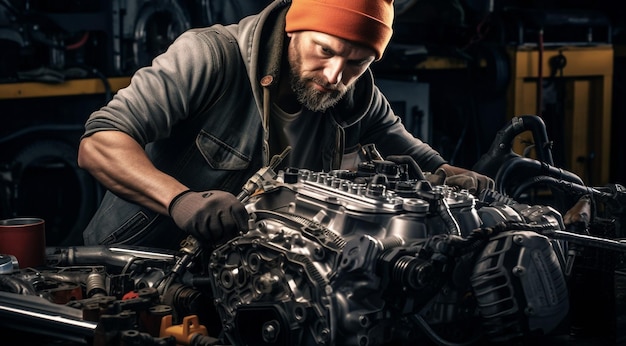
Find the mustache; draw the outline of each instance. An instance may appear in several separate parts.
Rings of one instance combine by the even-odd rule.
[[[332,84],[325,80],[319,78],[309,77],[310,78],[305,78],[305,81],[310,81],[322,86],[326,89],[330,90],[332,92],[340,93],[344,91],[347,87],[340,82],[336,84]]]

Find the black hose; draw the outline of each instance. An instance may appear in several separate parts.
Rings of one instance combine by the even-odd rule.
[[[503,232],[512,230],[523,231],[532,231],[541,234],[548,232],[553,232],[553,226],[548,224],[541,224],[537,225],[514,221],[507,221],[498,223],[492,227],[483,227],[474,229],[466,238],[449,238],[452,239],[451,245],[457,250],[455,255],[461,256],[475,251],[483,247],[483,245],[490,241],[491,238]]]
[[[540,184],[544,184],[552,186],[571,195],[591,195],[598,196],[602,198],[611,198],[611,195],[588,186],[547,176],[536,176],[517,184],[517,187],[512,194],[511,198],[515,199],[519,197],[522,192],[535,185]]]
[[[515,137],[523,132],[530,130],[533,135],[538,160],[551,166],[554,164],[551,151],[551,143],[548,139],[547,132],[545,128],[545,124],[540,117],[533,115],[523,115],[511,119],[510,123],[498,132],[488,152],[482,156],[472,169],[477,172],[492,177],[498,173],[500,167],[507,161],[513,158],[520,157],[520,155],[513,152],[512,148]]]
[[[506,193],[506,184],[509,179],[516,174],[519,175],[527,176],[534,175],[529,172],[535,172],[535,175],[545,175],[577,184],[584,185],[582,179],[573,173],[553,166],[543,162],[532,159],[520,157],[509,160],[502,165],[495,177],[495,184],[500,193]]]
[[[448,230],[448,234],[460,236],[461,234],[461,230],[456,219],[455,219],[450,210],[449,206],[443,197],[438,201],[437,209],[437,213],[445,224]]]
[[[533,135],[535,146],[535,150],[539,161],[544,162],[550,165],[554,165],[554,163],[551,151],[552,142],[549,141],[546,129],[545,124],[539,116],[531,115],[521,117],[524,124],[523,128],[530,129]]]

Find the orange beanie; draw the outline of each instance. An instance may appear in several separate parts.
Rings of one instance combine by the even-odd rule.
[[[380,59],[392,35],[392,26],[394,14],[393,9],[393,0],[293,0],[291,6],[286,15],[286,32],[307,31],[315,31],[324,33],[348,40],[372,48],[376,53],[376,60]]]

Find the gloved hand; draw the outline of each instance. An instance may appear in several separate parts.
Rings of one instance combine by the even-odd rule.
[[[209,243],[213,247],[224,243],[238,235],[240,231],[247,230],[249,216],[243,204],[232,194],[228,192],[217,190],[212,190],[201,192],[187,191],[180,194],[171,201],[168,210],[176,225],[193,236],[201,242]]]
[[[466,170],[456,174],[444,168],[438,168],[434,173],[427,176],[427,180],[432,184],[437,185],[445,184],[451,186],[456,186],[467,190],[472,194],[480,192],[485,189],[494,189],[495,185],[494,180],[487,176],[473,171]]]
[[[454,175],[445,179],[444,184],[452,186],[457,186],[468,191],[473,194],[478,193],[485,189],[493,190],[495,185],[494,180],[484,175],[471,171],[466,172]]]

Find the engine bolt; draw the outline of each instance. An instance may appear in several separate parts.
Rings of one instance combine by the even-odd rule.
[[[367,316],[362,315],[360,316],[359,317],[359,322],[362,327],[367,327],[369,324],[369,320]]]
[[[512,269],[512,273],[517,276],[521,276],[525,274],[525,270],[524,267],[516,266],[513,268]]]
[[[279,326],[277,321],[273,320],[272,321],[266,322],[264,326],[262,331],[263,339],[266,343],[272,343],[276,342],[276,339],[280,330]]]

